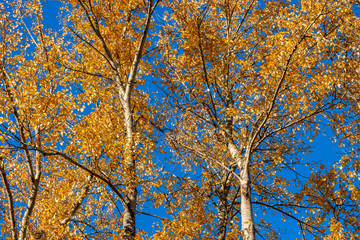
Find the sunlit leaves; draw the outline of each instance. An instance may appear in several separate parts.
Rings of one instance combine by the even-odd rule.
[[[276,239],[281,234],[268,216],[272,214],[297,221],[303,238],[357,239],[359,230],[359,111],[359,20],[351,1],[301,1],[297,4],[287,1],[158,1],[122,0],[87,1],[81,0],[63,1],[61,9],[62,29],[55,33],[43,28],[42,5],[39,1],[26,0],[13,3],[5,2],[0,5],[0,74],[0,136],[3,176],[0,197],[2,232],[6,238],[26,225],[29,238],[107,239],[124,237],[127,218],[134,222],[137,214],[146,209],[164,209],[165,213],[154,224],[155,234],[151,236],[139,230],[135,238],[178,239],[191,238],[212,239],[235,239],[246,238],[243,226],[254,221],[256,233],[267,239]],[[331,139],[341,148],[337,163],[318,163],[316,159],[304,160],[319,135],[332,128]],[[254,218],[243,222],[247,200],[248,213],[253,211]],[[152,86],[158,86],[160,93],[144,92]],[[21,222],[27,211],[29,217],[24,226]],[[159,3],[160,9],[153,17],[154,6]],[[15,215],[15,227],[11,220],[11,207]],[[135,235],[135,225],[132,224],[130,234]]]
[[[209,2],[197,1],[185,2],[181,1],[169,6],[172,11],[166,20],[170,23],[163,28],[163,53],[161,75],[163,88],[167,91],[168,108],[173,122],[168,136],[181,160],[184,167],[202,176],[202,181],[207,182],[207,176],[221,176],[232,171],[235,159],[228,149],[227,144],[235,142],[245,159],[247,152],[251,152],[250,170],[253,181],[253,192],[255,201],[286,216],[294,217],[289,210],[299,211],[306,203],[293,204],[300,198],[287,190],[297,186],[300,182],[286,179],[283,172],[294,171],[298,175],[297,166],[309,149],[306,143],[312,143],[314,139],[322,130],[322,124],[328,124],[328,120],[321,119],[320,115],[331,115],[338,123],[343,117],[332,109],[341,109],[342,94],[346,92],[335,86],[343,81],[352,86],[357,84],[353,80],[345,79],[342,69],[350,63],[349,58],[345,57],[344,38],[349,45],[352,41],[347,37],[353,33],[341,35],[347,24],[343,19],[351,19],[353,25],[355,16],[349,5],[336,2],[320,1],[304,1],[298,5],[279,1],[267,2],[261,7],[256,1],[221,1]],[[219,188],[226,186],[232,188],[240,183],[217,182],[212,177],[213,185]],[[348,98],[354,98],[355,91],[348,91]],[[311,188],[303,188],[304,195],[310,194]],[[343,191],[338,192],[344,199],[348,197]],[[218,196],[218,207],[224,199]],[[300,219],[295,217],[301,225],[307,224]],[[346,124],[339,124],[339,129],[344,129]],[[226,201],[231,201],[230,195],[226,195]],[[355,185],[349,184],[349,188],[356,189]],[[331,190],[323,183],[319,184],[325,188]],[[309,224],[321,224],[315,220]],[[217,210],[219,219],[221,211]],[[308,228],[314,234],[314,229]]]

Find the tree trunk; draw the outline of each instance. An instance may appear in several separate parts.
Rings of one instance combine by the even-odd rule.
[[[228,200],[229,188],[228,184],[229,173],[225,174],[225,175],[223,179],[222,186],[219,192],[219,197],[218,218],[218,229],[217,240],[225,240],[226,238],[227,225],[229,206]]]
[[[17,239],[22,240],[26,239],[26,234],[30,219],[34,209],[36,202],[40,185],[41,171],[41,156],[40,152],[36,150],[35,161],[36,162],[35,169],[35,176],[33,177],[31,193],[27,203],[27,207],[20,224],[19,237]],[[39,149],[41,149],[41,137],[40,133],[39,128],[35,128],[35,132],[36,146]],[[31,158],[30,154],[26,145],[24,145],[26,152],[27,158],[31,160]],[[31,166],[33,162],[29,161],[29,165]],[[24,142],[26,142],[25,139]]]
[[[233,142],[229,142],[228,147],[230,153],[233,159],[235,160],[240,171],[240,175],[241,199],[241,216],[243,239],[246,240],[255,240],[255,233],[253,217],[251,197],[250,180],[249,164],[250,158],[250,151],[248,147],[246,151],[245,157],[241,157],[240,153]]]
[[[123,217],[123,224],[124,234],[123,239],[130,240],[134,239],[135,237],[136,232],[135,219],[136,211],[137,197],[137,193],[136,188],[130,188],[131,187],[127,188],[127,193],[125,197],[126,204],[125,202]]]
[[[130,99],[130,95],[124,95],[125,99],[124,99],[122,104],[124,109],[124,113],[126,130],[127,138],[127,144],[125,152],[125,163],[126,169],[124,169],[126,172],[125,180],[126,188],[124,209],[123,222],[124,235],[123,238],[126,239],[134,239],[136,232],[135,220],[137,201],[136,178],[135,170],[136,168],[134,156],[134,143],[133,134],[134,126],[132,113],[131,108]]]
[[[126,141],[127,139],[125,154],[125,180],[126,190],[124,199],[125,201],[124,206],[123,224],[124,234],[123,239],[129,239],[131,240],[135,238],[136,232],[135,219],[137,203],[137,196],[136,165],[134,155],[135,147],[133,138],[134,126],[131,103],[131,95],[136,76],[138,72],[137,70],[140,62],[147,37],[153,11],[155,9],[156,5],[153,0],[149,0],[147,8],[146,21],[145,20],[144,30],[132,63],[125,88],[123,87],[120,79],[117,80],[119,87],[119,94],[124,112],[124,116],[126,131]]]
[[[241,174],[245,176],[241,178],[241,211],[242,227],[242,231],[244,235],[244,240],[253,240],[256,238],[255,237],[252,208],[251,196],[250,183],[249,169],[245,167],[245,168]]]

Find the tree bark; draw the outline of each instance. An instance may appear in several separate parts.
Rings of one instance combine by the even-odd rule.
[[[136,166],[134,156],[134,142],[133,135],[134,125],[130,101],[130,95],[125,95],[126,99],[124,99],[122,103],[124,112],[126,131],[127,144],[125,153],[126,177],[126,188],[124,210],[123,219],[124,239],[134,239],[136,232],[135,220],[137,201],[136,179],[135,172]]]
[[[8,201],[9,206],[9,210],[11,225],[11,234],[13,239],[16,240],[18,235],[17,233],[16,222],[16,218],[15,213],[13,196],[11,191],[9,183],[7,178],[3,161],[3,157],[0,157],[0,170],[2,178]]]
[[[136,234],[135,216],[136,216],[137,196],[137,194],[136,187],[130,188],[132,187],[127,187],[127,192],[125,198],[125,202],[123,217],[123,224],[124,234],[123,238],[127,240],[134,239]]]
[[[136,163],[134,157],[135,145],[133,135],[134,130],[133,112],[132,114],[131,97],[132,91],[136,76],[138,72],[137,70],[140,62],[147,37],[153,11],[155,9],[157,2],[154,6],[154,0],[148,2],[146,19],[143,32],[135,55],[131,67],[125,89],[119,87],[119,94],[124,112],[124,116],[126,131],[127,146],[125,152],[125,163],[127,175],[125,184],[126,188],[123,219],[124,239],[134,239],[136,234],[136,227],[135,222],[137,202]],[[120,80],[118,85],[121,86],[121,82]]]
[[[228,184],[229,176],[232,173],[225,173],[222,182],[222,186],[219,192],[219,197],[218,218],[218,229],[217,240],[225,240],[226,238],[227,225],[229,212],[229,205],[228,200],[229,190],[230,188]]]
[[[35,174],[34,179],[32,183],[32,187],[31,191],[30,196],[27,203],[27,207],[20,224],[19,238],[17,239],[22,240],[24,240],[26,237],[27,228],[33,211],[35,206],[40,184],[41,172],[42,172],[41,167],[41,156],[40,152],[36,149],[35,160],[36,163],[35,168]],[[36,148],[41,149],[41,138],[39,128],[35,128],[35,130]],[[32,158],[29,154],[28,158]],[[24,149],[27,149],[27,145],[26,148]],[[28,154],[30,153],[25,153]]]
[[[156,6],[160,1],[149,0],[144,2],[147,12],[142,34],[133,59],[126,81],[124,81],[123,76],[120,72],[119,67],[121,64],[117,62],[110,50],[104,38],[101,33],[97,18],[93,15],[91,3],[88,5],[84,2],[79,0],[79,4],[84,10],[91,28],[98,38],[103,48],[104,52],[103,56],[105,57],[113,71],[118,89],[118,94],[124,115],[124,126],[126,130],[126,141],[124,162],[123,169],[125,172],[125,182],[126,190],[123,198],[121,197],[124,210],[123,217],[123,239],[134,239],[136,234],[135,220],[137,201],[137,185],[136,174],[135,149],[136,147],[134,143],[133,132],[136,131],[133,119],[133,109],[131,103],[131,97],[137,74],[139,65],[147,39],[152,16],[154,10]],[[131,11],[135,11],[135,8],[128,13],[126,18],[129,23],[132,15]],[[126,32],[126,24],[123,31]]]
[[[240,171],[240,185],[241,189],[240,193],[241,197],[241,221],[242,225],[241,228],[243,235],[243,240],[255,240],[255,233],[253,216],[252,209],[251,193],[250,184],[250,174],[249,170],[250,152],[249,148],[246,149],[245,157],[241,157],[240,153],[234,143],[231,140],[228,144],[228,149],[232,157],[235,161]]]

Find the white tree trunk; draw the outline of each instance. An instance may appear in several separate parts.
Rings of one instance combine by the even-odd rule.
[[[122,104],[124,109],[124,114],[125,120],[127,144],[125,152],[125,162],[127,174],[130,174],[126,178],[126,188],[124,209],[123,220],[124,235],[123,238],[126,239],[134,239],[136,232],[135,219],[136,213],[137,199],[137,195],[135,173],[136,165],[135,167],[134,150],[134,141],[133,136],[134,124],[131,109],[130,99],[130,95],[125,95],[126,99],[125,98]]]
[[[255,233],[253,216],[252,209],[251,195],[250,182],[250,175],[249,168],[250,152],[248,148],[246,149],[245,157],[241,157],[239,150],[237,148],[233,142],[229,142],[228,145],[228,149],[233,159],[235,160],[240,171],[241,198],[241,219],[242,225],[241,227],[243,235],[244,240],[255,240]]]

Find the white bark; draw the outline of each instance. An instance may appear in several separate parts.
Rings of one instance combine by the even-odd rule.
[[[124,111],[125,122],[127,138],[126,155],[125,162],[128,173],[131,176],[127,176],[126,187],[125,200],[123,217],[124,239],[134,239],[136,231],[135,220],[137,201],[137,195],[135,177],[135,170],[136,166],[135,161],[133,157],[134,145],[133,134],[134,124],[131,109],[130,99],[130,95],[126,95],[127,99],[125,99],[122,103]]]
[[[250,151],[248,147],[246,151],[245,157],[241,157],[241,155],[239,151],[233,142],[228,142],[228,149],[232,157],[236,162],[237,165],[240,172],[241,197],[241,220],[242,224],[241,227],[243,235],[244,240],[255,240],[255,233],[253,216],[252,209],[251,195],[250,182],[250,174],[249,169]]]
[[[125,89],[121,88],[121,82],[118,80],[119,94],[124,114],[124,119],[125,123],[127,144],[125,154],[125,162],[129,176],[127,176],[128,180],[126,182],[126,188],[123,219],[124,239],[134,239],[136,232],[135,217],[136,213],[137,201],[136,177],[135,175],[136,165],[134,157],[134,151],[135,149],[133,136],[134,126],[131,99],[132,90],[137,73],[138,68],[148,34],[148,30],[150,25],[151,16],[156,5],[153,5],[153,0],[149,0],[148,5],[147,14],[143,33],[137,50],[132,63]]]

